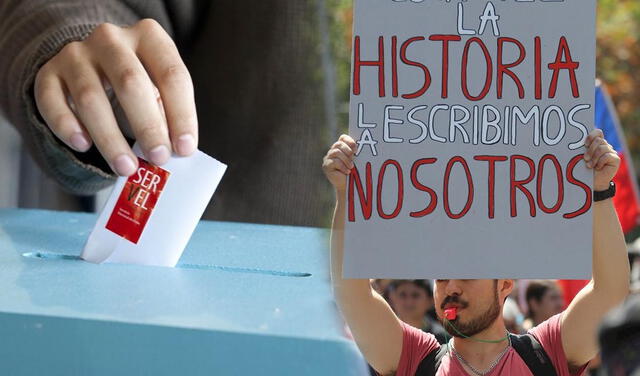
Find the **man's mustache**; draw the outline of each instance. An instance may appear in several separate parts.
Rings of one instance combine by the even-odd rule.
[[[465,301],[461,299],[456,295],[451,295],[453,296],[446,296],[442,303],[441,304],[441,309],[443,309],[444,310],[446,305],[450,303],[459,305],[462,309],[468,307],[468,302]]]

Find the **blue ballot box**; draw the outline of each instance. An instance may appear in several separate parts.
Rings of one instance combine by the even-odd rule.
[[[0,375],[282,375],[366,375],[365,365],[355,345],[345,337],[344,328],[332,299],[328,271],[328,232],[320,229],[202,221],[198,226],[178,266],[174,268],[88,263],[78,257],[95,221],[95,215],[50,211],[0,209]]]

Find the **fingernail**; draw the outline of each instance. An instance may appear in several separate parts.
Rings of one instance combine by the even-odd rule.
[[[586,155],[585,154],[584,159],[585,161],[589,161],[590,160],[590,156]]]
[[[196,143],[194,137],[190,134],[185,134],[180,136],[176,142],[176,150],[179,155],[183,156],[187,156],[191,154],[195,151],[196,147]]]
[[[85,152],[90,148],[91,144],[83,134],[79,132],[73,134],[70,138],[70,142],[72,147],[77,151],[81,152]]]
[[[156,164],[157,165],[161,165],[167,162],[167,161],[170,157],[170,152],[168,148],[164,145],[160,145],[156,147],[152,149],[151,149],[148,156],[152,163]]]
[[[122,176],[130,176],[135,172],[136,168],[135,164],[131,158],[128,155],[124,154],[116,158],[114,162],[115,172]]]

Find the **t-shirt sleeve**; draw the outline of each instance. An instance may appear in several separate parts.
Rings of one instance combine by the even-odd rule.
[[[424,332],[405,323],[401,323],[403,330],[403,342],[402,351],[396,374],[398,376],[414,376],[419,365],[422,360],[433,351],[439,349],[440,346],[436,338],[433,334]]]
[[[570,371],[562,343],[561,330],[562,312],[550,318],[529,331],[540,343],[551,360],[557,372],[558,376],[575,376],[584,375],[588,364],[583,365],[578,371],[572,374]]]

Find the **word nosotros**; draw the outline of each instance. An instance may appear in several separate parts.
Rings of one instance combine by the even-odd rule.
[[[583,158],[582,154],[577,155],[570,160],[564,168],[554,155],[546,154],[537,161],[522,155],[477,155],[471,163],[484,163],[488,170],[488,180],[481,183],[488,185],[487,217],[491,219],[495,218],[495,206],[496,168],[509,168],[509,197],[510,214],[512,218],[521,215],[517,210],[518,200],[525,199],[528,203],[530,217],[535,217],[538,210],[547,214],[553,214],[559,212],[564,202],[565,182],[584,191],[585,199],[581,206],[563,214],[564,219],[574,218],[586,213],[590,209],[592,200],[591,188],[574,176],[575,167]],[[349,176],[347,197],[348,203],[348,219],[351,223],[356,221],[355,201],[359,199],[363,221],[371,219],[375,202],[378,217],[389,220],[399,216],[403,208],[405,187],[409,186],[414,189],[425,193],[425,207],[415,208],[408,215],[413,218],[421,218],[433,213],[438,208],[439,198],[435,190],[418,179],[418,171],[423,168],[434,168],[438,158],[422,158],[414,162],[408,174],[404,172],[400,163],[393,159],[388,159],[381,164],[376,181],[373,180],[371,163],[367,161],[363,178],[357,167],[353,168]],[[468,161],[460,156],[455,156],[448,161],[444,170],[442,182],[442,207],[447,216],[452,219],[459,219],[468,214],[475,200],[474,187],[478,182],[474,181]],[[463,169],[468,187],[466,203],[460,211],[456,212],[451,208],[449,187],[451,175],[454,168]],[[382,200],[385,178],[388,173],[391,179],[394,173],[397,178],[397,194],[394,211],[388,213],[383,209]],[[553,170],[557,179],[557,191],[556,202],[549,206],[543,195],[543,176],[546,169]],[[535,188],[530,190],[529,185]]]

